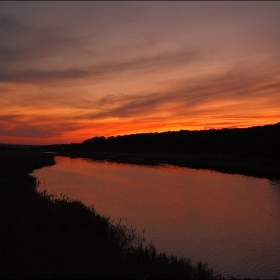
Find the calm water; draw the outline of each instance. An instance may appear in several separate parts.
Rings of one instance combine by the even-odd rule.
[[[226,277],[232,276],[270,278],[280,277],[280,183],[246,176],[225,174],[207,170],[199,170],[169,166],[153,167],[121,164],[104,162],[96,162],[84,159],[74,159],[56,156],[56,165],[35,170],[33,174],[40,181],[39,190],[45,190],[49,193],[58,195],[62,193],[71,198],[78,199],[89,205],[93,205],[96,211],[117,221],[121,218],[127,218],[129,225],[140,230],[145,229],[145,235],[146,241],[152,241],[159,251],[191,258],[193,262],[200,260],[204,262],[208,262],[209,266]]]

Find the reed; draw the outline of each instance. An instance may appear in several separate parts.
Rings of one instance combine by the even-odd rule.
[[[116,223],[111,222],[109,218],[97,213],[93,206],[89,207],[77,200],[72,200],[62,195],[58,197],[42,192],[36,192],[39,182],[29,174],[35,169],[48,165],[54,164],[54,154],[41,153],[34,151],[12,150],[10,151],[0,151],[0,162],[1,166],[0,179],[0,204],[1,264],[0,277],[6,279],[36,278],[45,279],[55,279],[59,278],[68,279],[92,278],[115,279],[224,279],[221,275],[217,274],[206,264],[200,262],[193,264],[190,259],[178,258],[172,255],[168,255],[157,251],[153,245],[144,246],[144,233],[132,228],[120,221]]]

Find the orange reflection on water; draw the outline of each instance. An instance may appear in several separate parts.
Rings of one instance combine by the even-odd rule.
[[[251,277],[274,278],[280,275],[279,263],[280,259],[280,183],[273,184],[268,180],[236,175],[224,174],[207,170],[199,170],[167,166],[155,167],[128,165],[104,162],[94,162],[82,159],[72,159],[65,157],[56,157],[57,165],[37,170],[33,173],[43,183],[39,188],[55,194],[62,193],[72,198],[79,199],[88,205],[94,205],[96,211],[109,217],[115,221],[121,218],[127,218],[130,225],[139,229],[146,229],[145,236],[148,243],[151,239],[159,250],[178,255],[189,257],[193,260],[202,260],[225,276],[236,275]]]

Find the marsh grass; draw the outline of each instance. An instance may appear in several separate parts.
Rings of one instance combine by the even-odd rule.
[[[41,192],[36,192],[39,182],[29,174],[35,169],[48,165],[54,164],[53,154],[46,154],[33,151],[18,151],[0,151],[0,162],[1,166],[0,179],[0,231],[1,237],[0,242],[1,264],[0,277],[4,279],[19,279],[24,278],[35,279],[79,279],[84,278],[123,279],[223,279],[221,275],[217,274],[205,264],[200,262],[193,264],[190,259],[179,258],[175,256],[157,252],[156,248],[152,244],[148,246],[144,245],[144,232],[140,232],[121,220],[113,223],[109,218],[96,213],[93,206],[88,207],[78,200],[72,200],[62,195],[57,197],[49,194],[45,191]]]

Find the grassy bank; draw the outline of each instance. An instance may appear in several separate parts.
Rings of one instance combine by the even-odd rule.
[[[54,164],[53,154],[40,153],[35,151],[21,150],[12,150],[8,151],[0,151],[0,162],[1,166],[0,177],[0,201],[1,261],[0,278],[20,278],[94,278],[137,279],[223,279],[205,264],[200,263],[192,264],[190,260],[182,259],[157,252],[153,246],[143,248],[142,237],[135,230],[119,224],[114,226],[108,218],[96,213],[93,208],[87,207],[78,201],[71,201],[66,198],[56,198],[46,194],[36,192],[36,180],[28,174],[37,168]]]
[[[185,167],[214,170],[226,173],[240,174],[258,177],[261,178],[266,178],[280,180],[280,164],[279,160],[263,157],[249,157],[226,154],[195,153],[127,153],[105,152],[74,151],[73,151],[57,151],[57,155],[61,155],[73,157],[80,157],[89,158],[95,160],[107,160],[115,162],[152,165],[163,164],[170,164]]]

